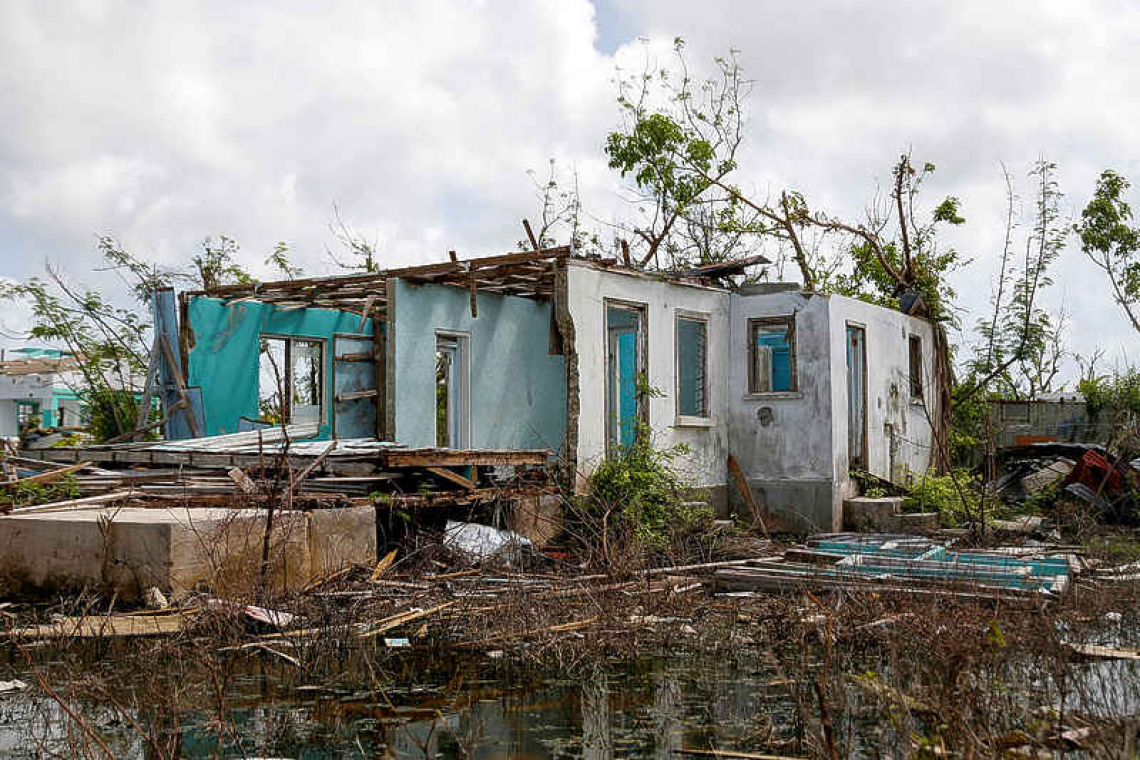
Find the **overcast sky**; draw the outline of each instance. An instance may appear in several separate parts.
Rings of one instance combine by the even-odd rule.
[[[605,165],[601,143],[617,118],[614,78],[617,67],[634,68],[682,35],[694,63],[736,48],[754,82],[741,184],[762,191],[794,186],[817,207],[856,219],[901,152],[937,164],[926,197],[959,196],[967,225],[942,239],[976,261],[955,280],[964,308],[984,309],[1003,232],[1003,160],[1030,199],[1025,175],[1040,155],[1058,163],[1064,213],[1078,216],[1102,168],[1111,167],[1140,182],[1140,69],[1133,60],[1140,38],[1140,6],[1123,2],[676,2],[664,0],[449,2],[137,3],[0,0],[0,276],[21,280],[58,261],[75,282],[111,287],[93,272],[96,235],[111,234],[140,256],[171,264],[185,263],[207,235],[235,237],[255,272],[279,240],[308,272],[335,271],[325,249],[337,247],[328,227],[335,204],[349,225],[377,242],[386,266],[438,261],[451,249],[472,256],[512,251],[536,205],[529,171],[545,172],[549,159],[578,170],[584,207],[603,222],[623,213],[619,180]],[[1099,345],[1115,358],[1140,353],[1140,340],[1118,313],[1102,276],[1072,246],[1062,258],[1049,303],[1072,311],[1071,347],[1085,355]],[[10,332],[26,325],[26,314],[0,304],[0,327]]]

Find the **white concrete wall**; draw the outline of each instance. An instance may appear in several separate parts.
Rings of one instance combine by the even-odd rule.
[[[51,400],[53,389],[53,375],[49,374],[11,375],[0,374],[0,399],[40,401],[42,405]]]
[[[830,341],[827,298],[793,291],[756,295],[741,295],[733,299],[730,379],[733,452],[748,477],[774,479],[830,479],[833,474],[832,466]],[[797,390],[793,392],[778,392],[750,395],[748,384],[748,320],[756,317],[795,316],[795,354]],[[770,409],[771,421],[766,424],[760,419],[760,411]]]
[[[834,469],[845,490],[850,491],[847,437],[846,328],[849,323],[864,327],[866,336],[867,374],[867,468],[872,474],[903,483],[909,474],[922,475],[929,466],[933,438],[930,419],[937,419],[936,397],[934,383],[934,346],[933,327],[929,321],[846,297],[831,295],[832,403],[837,412],[834,416]],[[910,399],[909,340],[910,335],[920,336],[922,345],[924,401]],[[929,405],[929,419],[924,404]]]
[[[16,414],[16,401],[8,399],[0,399],[0,437],[11,438],[17,437],[19,433]]]
[[[733,296],[731,315],[730,375],[731,447],[757,499],[791,529],[837,529],[841,519],[841,500],[835,486],[833,447],[833,378],[829,298],[792,291]],[[748,380],[749,346],[748,319],[791,315],[795,320],[796,391],[750,394]]]
[[[725,462],[730,452],[738,460],[751,490],[766,508],[792,529],[839,530],[842,523],[842,500],[851,490],[847,436],[846,327],[849,322],[865,328],[867,359],[867,433],[868,469],[878,476],[903,481],[908,473],[924,473],[930,461],[932,431],[922,404],[909,398],[909,336],[922,338],[925,401],[933,404],[933,329],[929,322],[850,298],[786,291],[746,294],[689,286],[572,263],[568,269],[568,306],[574,322],[580,382],[577,455],[580,472],[587,473],[605,456],[606,299],[645,304],[648,318],[648,367],[650,384],[665,395],[649,400],[649,420],[658,447],[686,443],[693,452],[682,467],[696,484],[723,487],[728,480]],[[678,310],[709,314],[709,425],[700,427],[677,426],[675,407],[674,321]],[[794,316],[796,391],[749,394],[749,318]],[[727,491],[729,500],[739,503],[734,483]]]
[[[695,485],[710,486],[725,484],[729,419],[728,366],[731,355],[729,349],[729,293],[723,290],[674,284],[648,276],[596,269],[573,261],[568,268],[568,307],[575,326],[575,344],[578,355],[580,386],[580,409],[577,450],[579,471],[587,474],[606,454],[605,405],[606,349],[605,315],[607,298],[646,305],[648,346],[647,363],[649,384],[664,395],[649,400],[648,415],[656,446],[665,447],[685,443],[693,453],[678,465]],[[708,386],[710,418],[706,424],[698,426],[677,426],[675,387],[675,319],[678,310],[708,314]]]

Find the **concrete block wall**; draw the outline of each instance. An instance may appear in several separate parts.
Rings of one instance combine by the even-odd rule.
[[[827,297],[788,290],[732,297],[729,380],[731,447],[758,502],[791,530],[838,530],[841,517],[841,495],[836,494],[834,460],[832,337],[830,330],[829,303]],[[779,316],[795,319],[795,355],[796,391],[750,394],[748,381],[749,319]],[[729,491],[734,508],[741,507],[741,500],[734,488]]]

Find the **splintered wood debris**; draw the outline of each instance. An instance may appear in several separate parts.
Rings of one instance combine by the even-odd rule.
[[[386,507],[446,507],[536,496],[553,490],[546,465],[551,452],[545,449],[523,450],[409,448],[370,438],[312,441],[319,431],[315,425],[295,425],[197,439],[26,450],[5,459],[18,477],[14,482],[0,483],[0,490],[14,488],[22,483],[49,484],[71,480],[76,498],[9,511],[50,511],[120,500],[164,501],[193,499],[195,503],[224,505],[241,496],[241,505],[281,497],[301,508],[373,504]]]

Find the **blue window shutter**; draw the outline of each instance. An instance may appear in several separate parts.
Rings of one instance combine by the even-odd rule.
[[[758,333],[757,338],[757,344],[767,346],[771,349],[772,377],[771,391],[792,391],[791,376],[791,353],[790,346],[784,334],[770,333]]]

